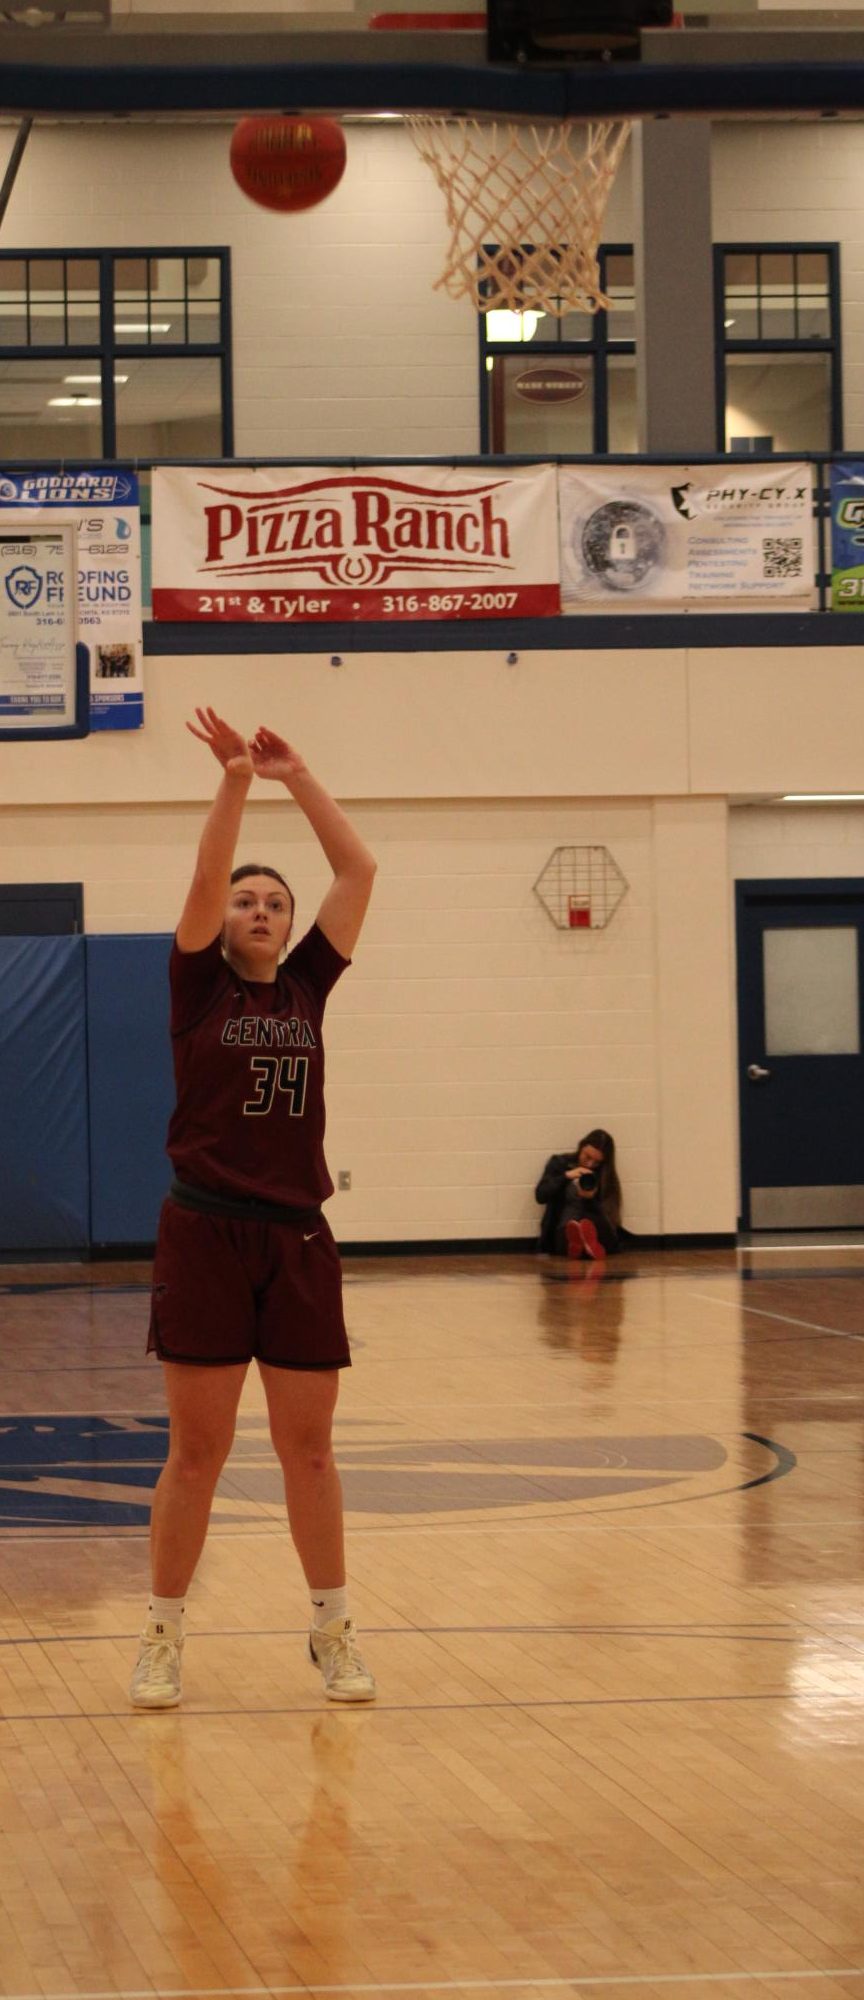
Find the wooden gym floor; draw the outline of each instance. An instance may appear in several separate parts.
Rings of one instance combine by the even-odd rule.
[[[147,1266],[0,1266],[0,1991],[13,1996],[396,1995],[552,2000],[561,1992],[667,2000],[864,1994],[864,1238],[762,1240],[751,1251],[628,1254],[604,1272],[524,1257],[354,1260],[345,1275],[356,1366],[344,1380],[337,1438],[348,1503],[353,1598],[381,1695],[374,1710],[328,1710],[304,1653],[306,1595],[286,1534],[254,1370],[190,1606],[184,1709],[155,1715],[131,1711],[125,1695],[147,1583],[146,1516],[166,1437],[158,1363],[144,1361]]]

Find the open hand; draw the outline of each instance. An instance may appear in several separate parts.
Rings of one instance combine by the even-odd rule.
[[[249,746],[252,763],[255,773],[266,780],[282,781],[289,784],[306,773],[306,767],[298,752],[284,739],[262,725],[257,731]]]
[[[192,734],[208,746],[224,770],[233,776],[252,776],[254,767],[249,745],[244,737],[211,708],[196,708],[195,713],[201,726],[197,728],[189,721],[186,726]]]

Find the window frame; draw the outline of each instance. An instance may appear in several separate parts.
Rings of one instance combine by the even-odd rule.
[[[0,264],[23,263],[28,267],[28,331],[30,326],[29,265],[34,262],[55,261],[64,265],[64,327],[68,327],[68,264],[79,261],[99,264],[98,306],[99,340],[82,343],[0,343],[0,362],[89,362],[98,364],[101,378],[102,449],[97,461],[80,454],[82,462],[132,462],[128,453],[118,456],[115,371],[120,362],[147,359],[217,359],[220,364],[221,420],[221,458],[234,456],[233,385],[231,342],[231,254],[229,246],[174,245],[101,248],[52,247],[0,249]],[[162,346],[149,341],[132,343],[116,340],[114,325],[114,269],[117,262],[137,260],[203,260],[218,261],[220,267],[219,340],[214,342],[177,342]],[[49,459],[19,453],[14,454],[15,462],[49,463]],[[146,467],[161,461],[163,455],[134,457],[135,464]],[[64,456],[61,436],[54,459]],[[188,277],[183,299],[188,309]]]
[[[604,308],[592,317],[594,335],[586,340],[532,340],[528,342],[489,341],[486,332],[486,314],[478,313],[479,373],[480,391],[479,408],[480,456],[496,456],[491,437],[490,401],[487,358],[530,355],[546,360],[579,357],[592,360],[593,450],[594,455],[608,455],[609,414],[608,359],[610,354],[636,356],[636,339],[610,340],[608,328],[610,316]],[[607,261],[616,256],[634,256],[633,244],[610,242],[597,247],[601,288],[605,289]]]
[[[713,245],[715,330],[716,436],[718,453],[727,457],[731,448],[726,441],[727,355],[745,355],[825,353],[829,358],[830,374],[829,407],[830,438],[822,456],[843,452],[843,427],[840,250],[839,242],[795,241],[724,242]],[[819,253],[827,258],[829,331],[827,335],[767,338],[764,334],[735,340],[728,338],[725,325],[726,309],[725,258],[730,255],[757,256],[757,293],[759,297],[759,257],[780,254],[804,255]]]

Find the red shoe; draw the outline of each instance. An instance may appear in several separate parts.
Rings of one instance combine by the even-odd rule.
[[[568,1225],[568,1249],[570,1228],[575,1228],[579,1232],[583,1248],[588,1257],[597,1261],[605,1260],[607,1254],[598,1237],[596,1228],[593,1222],[586,1217],[574,1224]]]
[[[581,1232],[582,1226],[578,1220],[570,1220],[565,1227],[565,1232],[567,1244],[567,1254],[569,1259],[580,1259],[585,1253],[586,1247]]]

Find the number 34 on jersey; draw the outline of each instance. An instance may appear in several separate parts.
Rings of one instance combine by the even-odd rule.
[[[305,1105],[309,1060],[306,1056],[283,1055],[252,1058],[250,1070],[254,1085],[254,1094],[244,1102],[243,1113],[247,1116],[266,1116],[272,1109],[277,1092],[286,1094],[291,1099],[290,1112],[291,1117],[302,1117]]]

